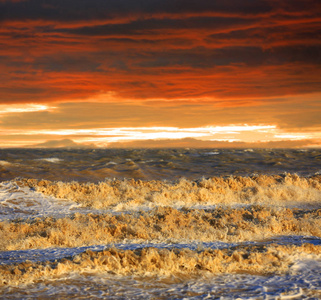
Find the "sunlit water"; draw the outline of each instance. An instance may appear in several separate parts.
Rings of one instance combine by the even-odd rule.
[[[56,150],[34,149],[1,149],[0,154],[0,270],[0,295],[6,299],[60,299],[64,298],[160,299],[320,299],[321,293],[321,151],[314,149],[303,150],[239,149],[166,149],[146,150],[66,149]]]

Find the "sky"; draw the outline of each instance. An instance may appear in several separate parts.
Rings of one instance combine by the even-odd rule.
[[[215,0],[136,0],[0,0],[0,147],[236,147],[321,147],[321,2],[317,0]]]

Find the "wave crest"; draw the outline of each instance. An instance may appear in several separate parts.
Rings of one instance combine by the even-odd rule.
[[[177,206],[191,207],[196,205],[239,204],[257,204],[264,205],[268,204],[287,205],[300,205],[317,204],[321,199],[321,175],[317,175],[310,177],[299,177],[298,175],[287,174],[283,175],[263,175],[248,177],[213,177],[196,181],[182,179],[177,182],[131,180],[108,180],[96,184],[92,183],[64,182],[56,182],[44,180],[25,179],[20,182],[34,189],[39,192],[59,198],[75,201],[83,206],[99,209],[104,208],[112,208],[117,210],[132,209],[142,206],[152,208],[156,206]]]

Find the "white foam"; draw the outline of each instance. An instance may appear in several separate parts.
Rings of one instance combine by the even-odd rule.
[[[220,249],[235,246],[235,244],[220,242],[205,243],[192,241],[191,243],[178,243],[174,244],[170,243],[160,243],[157,241],[151,241],[147,243],[139,243],[135,240],[127,240],[127,243],[121,243],[102,245],[97,245],[80,247],[68,248],[58,248],[36,249],[25,250],[3,251],[0,252],[0,265],[4,265],[23,262],[29,260],[33,262],[46,261],[52,261],[60,259],[65,257],[72,256],[76,255],[85,251],[88,249],[95,251],[99,251],[103,250],[107,248],[115,248],[125,250],[135,250],[141,248],[146,248],[151,247],[159,249],[169,249],[176,248],[181,249],[185,248],[193,250],[199,250],[207,248]]]
[[[65,160],[59,158],[53,157],[51,158],[45,158],[35,159],[41,161],[46,161],[52,163],[59,163]]]
[[[21,218],[51,216],[62,216],[75,212],[71,210],[81,206],[74,202],[55,198],[35,191],[25,186],[20,186],[14,181],[9,181],[0,183],[0,220],[7,220]]]
[[[9,162],[4,160],[0,160],[0,165],[3,166],[8,166],[13,164]]]
[[[217,151],[212,151],[214,152],[206,152],[202,154],[205,155],[209,155],[207,156],[213,155],[217,155],[221,153]]]
[[[290,274],[265,276],[241,274],[206,275],[202,277],[190,279],[183,279],[173,276],[169,278],[161,277],[145,277],[113,275],[106,273],[97,272],[87,269],[85,274],[73,273],[61,278],[39,282],[24,286],[18,286],[14,288],[6,287],[0,289],[3,297],[8,298],[13,291],[15,299],[32,295],[38,298],[63,298],[68,295],[74,298],[117,299],[228,299],[295,299],[310,298],[317,299],[321,288],[321,260],[303,260],[296,261]],[[62,253],[67,256],[73,254],[66,249],[58,255],[59,249],[38,250],[47,252],[47,259],[52,255],[60,258]],[[77,249],[74,254],[79,253],[79,250],[85,251],[85,247]],[[43,254],[35,252],[34,257]],[[91,249],[98,250],[99,246]],[[316,297],[310,297],[315,293]]]

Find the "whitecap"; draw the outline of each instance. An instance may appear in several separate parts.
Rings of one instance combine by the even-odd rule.
[[[3,166],[8,166],[13,164],[9,162],[4,160],[0,160],[0,165]]]
[[[217,151],[212,151],[214,152],[206,152],[202,154],[204,155],[217,155],[221,153]]]
[[[20,218],[51,216],[64,216],[72,213],[74,208],[80,207],[80,205],[72,201],[62,199],[58,199],[52,196],[48,196],[29,188],[25,186],[21,186],[14,181],[9,181],[0,183],[0,221],[5,220]]]
[[[59,158],[53,157],[51,158],[45,158],[37,159],[35,160],[45,161],[53,163],[58,163],[63,161],[64,160]]]

